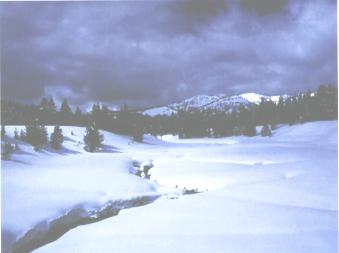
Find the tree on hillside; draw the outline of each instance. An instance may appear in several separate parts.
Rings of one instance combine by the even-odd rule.
[[[249,123],[245,125],[243,129],[243,135],[250,137],[255,136],[256,134],[256,128],[255,124],[251,123]]]
[[[14,149],[14,148],[11,143],[10,143],[6,141],[6,142],[1,144],[1,159],[5,160],[9,160],[12,153],[13,153]]]
[[[62,133],[62,129],[58,126],[55,126],[54,129],[53,133],[51,135],[50,141],[52,149],[60,149],[64,140],[64,137]]]
[[[55,115],[56,111],[55,104],[53,98],[52,98],[49,100],[47,100],[44,96],[38,106],[38,115],[37,115],[41,123],[46,124],[52,124],[55,120]]]
[[[1,125],[1,139],[4,139],[6,134],[5,126],[3,125]]]
[[[80,108],[78,107],[76,107],[75,116],[80,118],[82,116],[82,112]]]
[[[47,144],[48,140],[48,136],[46,127],[42,125],[39,125],[37,120],[35,120],[33,124],[29,125],[26,125],[26,131],[25,140],[34,147],[35,152],[36,151],[40,149],[45,145]]]
[[[92,108],[91,114],[95,116],[96,115],[101,112],[100,111],[100,109],[101,111],[100,106],[99,104],[94,104],[93,103]]]
[[[98,148],[100,147],[104,139],[104,136],[101,134],[100,133],[94,123],[93,125],[86,128],[86,134],[84,137],[84,141],[86,145],[86,147],[85,147],[89,152],[93,152]]]
[[[60,113],[66,115],[71,115],[72,113],[71,109],[68,103],[67,99],[64,99],[60,108]]]
[[[56,111],[56,106],[53,98],[50,98],[49,103],[49,110],[50,112],[55,113]]]
[[[144,135],[143,130],[141,126],[137,124],[134,124],[133,129],[133,136],[132,136],[134,141],[137,142],[143,142],[143,137]]]
[[[26,139],[26,132],[25,134],[24,130],[21,129],[20,132],[20,139],[21,141],[25,141]]]
[[[73,119],[74,119],[73,121],[75,125],[80,126],[84,126],[85,124],[85,118],[84,116],[86,115],[84,115],[79,107],[76,107],[75,113]]]
[[[239,122],[240,126],[242,129],[242,134],[249,137],[257,135],[256,134],[256,127],[254,119],[253,111],[244,107],[245,106],[240,106],[239,111]]]
[[[39,105],[39,109],[42,110],[47,110],[49,105],[48,101],[45,97],[43,98],[42,99]]]
[[[14,136],[15,140],[19,140],[19,134],[17,129],[15,128],[14,132]]]
[[[71,123],[73,114],[71,109],[68,103],[67,99],[64,99],[61,105],[59,114],[60,116],[61,123],[65,125],[70,125]]]
[[[272,133],[270,127],[266,124],[262,127],[260,135],[264,137],[271,136],[272,136]]]
[[[284,98],[281,96],[280,95],[277,105],[276,112],[277,122],[282,123],[284,120],[284,115],[285,105]]]

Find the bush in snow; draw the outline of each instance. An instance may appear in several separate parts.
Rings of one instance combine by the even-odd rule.
[[[272,136],[272,133],[270,127],[266,124],[262,127],[261,132],[261,136],[267,137],[265,136]]]
[[[152,162],[151,161],[147,161],[149,162],[142,163],[140,166],[138,171],[136,171],[136,175],[140,177],[147,178],[145,179],[150,179],[151,176],[150,171],[150,170],[153,166]]]
[[[38,124],[36,120],[32,125],[27,125],[26,127],[26,131],[25,140],[34,147],[35,152],[36,151],[40,149],[45,145],[47,144],[48,140],[48,136],[47,131],[45,126],[39,125]]]
[[[54,149],[60,149],[64,140],[64,137],[62,133],[62,129],[58,126],[55,126],[54,129],[53,134],[52,132],[50,140],[51,144],[51,147]]]
[[[10,158],[11,153],[14,151],[14,147],[8,142],[5,142],[5,143],[1,145],[1,159],[5,160],[9,160]]]
[[[86,150],[90,152],[94,152],[98,147],[100,147],[104,139],[104,136],[101,134],[99,132],[95,125],[93,125],[91,126],[86,128],[86,134],[84,137],[84,141],[86,145]]]

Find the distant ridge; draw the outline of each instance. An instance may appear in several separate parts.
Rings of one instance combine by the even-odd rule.
[[[166,106],[158,107],[151,108],[144,111],[143,114],[151,116],[164,115],[171,116],[169,115],[175,114],[179,111],[188,111],[194,109],[205,110],[226,111],[230,111],[237,110],[241,106],[249,107],[255,104],[259,104],[263,98],[266,101],[271,101],[277,104],[280,96],[266,96],[261,94],[253,93],[243,93],[243,94],[231,96],[223,95],[198,95],[184,100],[180,102],[171,104]],[[284,100],[288,99],[290,96],[286,94],[282,96]]]

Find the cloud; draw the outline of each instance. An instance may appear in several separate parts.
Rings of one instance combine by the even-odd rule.
[[[247,11],[253,11],[257,14],[260,15],[267,15],[274,14],[278,13],[282,11],[286,8],[289,1],[287,0],[273,0],[275,1],[267,0],[254,0],[256,1],[250,0],[240,0],[240,2],[241,8]]]
[[[99,101],[110,104],[127,102],[135,106],[147,106],[177,101],[186,97],[203,93],[207,94],[251,92],[258,92],[266,94],[292,93],[308,89],[314,89],[321,83],[337,83],[336,36],[336,3],[332,1],[276,1],[270,5],[266,0],[248,1],[198,1],[135,2],[33,2],[1,3],[1,70],[2,96],[22,101],[35,101],[45,95],[60,98],[67,95],[73,104],[84,105],[90,101]]]

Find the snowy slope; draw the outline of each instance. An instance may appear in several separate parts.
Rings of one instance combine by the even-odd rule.
[[[175,103],[170,105],[169,107],[174,108],[177,110],[182,110],[186,111],[191,109],[203,107],[204,106],[213,103],[221,98],[220,96],[213,96],[203,95],[199,95],[187,99],[179,103]]]
[[[254,93],[246,93],[242,94],[238,97],[241,97],[245,99],[251,103],[259,104],[260,103],[262,99],[267,100],[271,100],[271,97],[258,94]]]
[[[77,218],[89,216],[115,201],[120,201],[127,206],[128,201],[146,197],[156,197],[165,193],[166,189],[162,188],[157,184],[131,174],[134,169],[132,158],[122,150],[127,149],[139,148],[140,144],[133,143],[129,137],[116,135],[103,131],[105,138],[103,148],[97,153],[88,153],[84,150],[83,137],[86,129],[77,127],[62,127],[65,138],[62,150],[56,151],[49,149],[35,152],[31,146],[23,142],[11,139],[11,143],[18,142],[20,149],[14,153],[10,161],[1,161],[2,175],[1,181],[2,185],[2,234],[5,239],[2,243],[3,249],[9,249],[30,230],[48,231],[51,223],[55,220],[70,213],[73,209],[81,210]],[[12,136],[15,128],[6,126],[6,132],[8,136]],[[146,137],[146,142],[153,143],[160,143],[156,138]],[[52,133],[52,127],[48,127],[48,132]],[[20,131],[21,127],[15,127]]]
[[[168,107],[164,107],[166,106],[162,107],[158,107],[149,109],[144,111],[143,114],[143,115],[147,115],[153,117],[158,115],[162,116],[163,115],[168,116],[172,116],[170,115],[175,114],[178,112]]]
[[[218,139],[202,139],[182,140],[166,137],[171,143],[161,142],[148,147],[126,149],[126,153],[138,159],[142,157],[153,160],[154,166],[151,170],[152,178],[162,185],[196,188],[204,192],[175,199],[160,199],[149,205],[123,211],[117,216],[97,223],[76,228],[58,240],[39,249],[34,252],[200,252],[287,252],[291,253],[316,252],[338,252],[338,172],[337,121],[307,123],[293,126],[281,126],[274,132],[273,137],[234,137]]]
[[[143,112],[146,115],[152,116],[161,115],[169,115],[177,113],[177,111],[188,111],[194,109],[208,109],[222,111],[234,110],[238,108],[242,105],[248,107],[254,104],[259,104],[263,98],[265,101],[272,101],[276,103],[279,101],[279,96],[267,96],[255,93],[245,93],[243,94],[233,96],[219,95],[210,96],[206,95],[200,95],[189,98],[182,101],[178,103],[171,104],[167,106],[161,107],[157,107],[149,109]],[[283,95],[283,99],[285,100],[290,96],[286,95]]]

